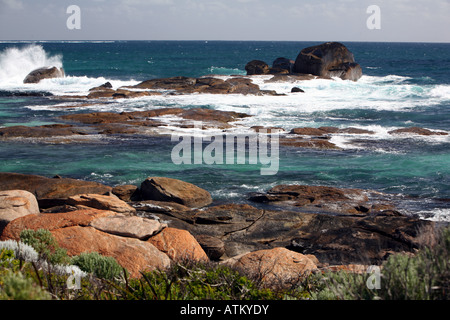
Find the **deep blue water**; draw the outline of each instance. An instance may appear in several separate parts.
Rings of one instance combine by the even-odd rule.
[[[310,126],[317,127],[325,125],[342,127],[355,126],[374,130],[376,134],[370,137],[363,136],[357,141],[344,135],[338,142],[344,149],[337,151],[280,148],[280,169],[275,176],[260,176],[260,165],[173,165],[170,156],[174,143],[155,138],[129,139],[105,139],[92,143],[57,144],[34,141],[0,141],[0,171],[31,173],[51,176],[57,174],[70,177],[99,181],[113,185],[127,183],[138,184],[148,176],[157,175],[173,177],[194,183],[210,191],[217,201],[245,201],[248,192],[264,191],[277,184],[292,183],[371,189],[413,199],[400,203],[407,212],[450,217],[449,203],[436,200],[450,197],[450,139],[446,136],[412,136],[392,137],[386,132],[399,127],[418,126],[433,130],[450,131],[450,44],[420,43],[345,43],[363,69],[364,76],[357,82],[320,80],[277,84],[267,88],[289,93],[292,86],[299,85],[306,91],[305,95],[280,97],[238,97],[193,95],[182,97],[153,98],[116,102],[107,107],[101,105],[69,110],[61,107],[61,101],[44,97],[14,97],[9,93],[33,90],[48,91],[56,94],[79,93],[110,80],[115,87],[148,79],[183,75],[197,77],[209,74],[229,75],[236,74],[245,75],[245,66],[248,61],[258,59],[271,64],[278,56],[295,60],[299,50],[319,42],[282,42],[162,41],[137,42],[117,41],[118,42],[0,43],[0,127],[20,124],[35,125],[58,122],[57,117],[67,113],[80,112],[141,110],[170,106],[187,108],[198,107],[245,112],[254,116],[243,125],[265,125],[280,126],[288,130],[294,127]],[[33,86],[24,86],[20,81],[31,67],[38,67],[41,60],[61,63],[65,70],[67,78]]]

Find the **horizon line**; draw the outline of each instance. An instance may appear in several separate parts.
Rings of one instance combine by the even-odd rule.
[[[370,43],[420,43],[443,44],[450,44],[450,42],[440,41],[386,41],[354,40],[225,40],[203,39],[135,39],[89,39],[91,40],[83,39],[41,39],[37,40],[25,39],[4,40],[0,39],[0,43],[11,42],[149,42],[153,41],[158,42],[158,41],[163,42],[163,41],[168,42],[172,41],[175,42],[240,42],[323,42],[321,43],[330,42],[347,42]]]

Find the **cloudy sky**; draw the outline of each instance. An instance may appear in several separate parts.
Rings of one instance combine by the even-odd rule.
[[[200,0],[60,0],[56,1],[42,0],[0,0],[0,40],[260,40],[317,41],[385,41],[432,42],[450,42],[450,0]],[[80,7],[81,30],[69,30],[66,23],[70,16],[66,11],[71,4]],[[381,11],[381,29],[368,30],[366,23],[371,14],[367,13],[367,8],[371,5],[377,5]]]

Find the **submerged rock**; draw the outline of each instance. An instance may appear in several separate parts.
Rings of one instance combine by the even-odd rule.
[[[414,134],[427,136],[436,135],[448,135],[448,133],[447,132],[439,131],[432,131],[428,129],[417,127],[411,127],[407,128],[403,128],[390,131],[388,133],[392,135],[401,134],[409,134],[407,133]]]
[[[44,67],[32,71],[26,76],[23,82],[27,84],[28,83],[39,83],[41,80],[46,79],[57,78],[64,77],[65,75],[64,71],[62,68],[52,67]]]
[[[76,128],[71,125],[65,124],[54,124],[50,125],[46,125],[30,127],[31,126],[15,126],[0,128],[0,138],[12,138],[16,137],[27,138],[35,138],[56,137],[78,135],[86,135],[85,131],[81,130],[80,128]]]
[[[290,133],[292,134],[312,136],[319,136],[331,134],[338,134],[342,133],[347,134],[375,134],[375,132],[368,130],[350,127],[346,128],[328,127],[321,127],[317,128],[309,127],[304,127],[300,128],[296,128],[292,129]]]

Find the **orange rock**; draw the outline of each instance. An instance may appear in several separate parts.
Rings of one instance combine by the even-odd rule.
[[[99,183],[66,178],[50,178],[34,175],[29,175],[14,173],[0,173],[0,190],[8,190],[15,189],[28,191],[35,195],[38,200],[45,199],[65,199],[71,196],[87,193],[103,194],[112,191],[111,187]]]
[[[102,232],[91,227],[85,227],[75,226],[54,230],[53,229],[52,233],[60,246],[66,249],[69,256],[78,255],[83,252],[97,252],[102,255],[113,257],[117,260],[117,262],[129,272],[131,277],[140,277],[140,271],[149,271],[157,269],[164,269],[170,267],[170,260],[166,254],[161,252],[150,243],[133,238],[120,237]]]
[[[115,212],[92,209],[80,210],[64,213],[50,214],[33,214],[18,218],[10,222],[5,228],[0,238],[2,240],[19,240],[21,231],[25,229],[37,230],[38,229],[46,229],[51,231],[57,229],[75,226],[88,226],[95,218],[115,215]]]
[[[161,251],[166,253],[173,261],[184,260],[207,261],[208,257],[198,242],[188,231],[169,227],[164,229],[158,234],[150,238],[147,242],[152,244]]]
[[[281,247],[272,249],[255,251],[244,255],[238,259],[234,266],[253,278],[254,277],[269,285],[283,285],[292,283],[316,270],[317,268],[316,264],[310,259],[304,255]]]
[[[117,196],[113,195],[85,194],[82,194],[70,197],[69,197],[67,201],[68,204],[77,207],[82,206],[94,208],[102,210],[108,210],[124,214],[129,214],[134,213],[137,211],[124,201],[119,199]]]
[[[13,220],[19,217],[25,216],[31,214],[37,214],[40,212],[39,208],[38,203],[34,195],[27,191],[21,190],[8,190],[6,191],[0,191],[0,233],[4,226]]]

